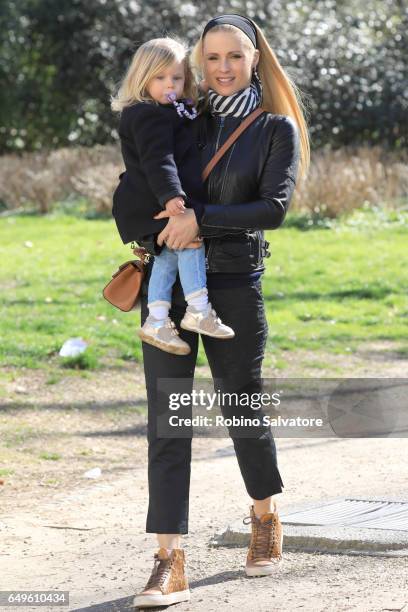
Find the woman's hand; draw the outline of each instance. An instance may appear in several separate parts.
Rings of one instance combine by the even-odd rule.
[[[157,238],[157,243],[161,246],[164,242],[168,248],[175,249],[181,249],[186,248],[188,244],[194,241],[198,235],[199,228],[196,219],[195,213],[193,209],[186,209],[183,214],[170,217],[166,226],[160,233]],[[154,216],[155,219],[159,219],[167,217],[169,214],[163,211]]]

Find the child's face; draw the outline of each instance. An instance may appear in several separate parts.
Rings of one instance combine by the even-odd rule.
[[[184,61],[180,62],[175,62],[166,68],[164,69],[150,80],[147,86],[147,91],[151,98],[160,103],[164,104],[169,103],[167,95],[171,93],[176,94],[177,99],[182,97],[184,89],[185,82]]]

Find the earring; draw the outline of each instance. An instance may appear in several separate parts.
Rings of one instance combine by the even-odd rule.
[[[263,91],[262,82],[260,78],[259,74],[257,70],[257,67],[254,67],[252,80],[262,100]]]
[[[255,78],[256,78],[258,82],[259,80],[259,83],[262,83],[261,78],[257,69],[257,66],[254,71]]]

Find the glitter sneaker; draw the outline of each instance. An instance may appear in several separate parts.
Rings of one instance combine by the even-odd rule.
[[[168,316],[161,325],[157,325],[158,320],[151,315],[149,315],[141,329],[138,332],[139,337],[145,342],[167,352],[178,355],[188,355],[191,351],[190,346],[178,336],[179,334],[173,321]]]
[[[255,514],[253,506],[250,507],[250,516],[243,520],[244,524],[251,522],[252,530],[250,544],[247,556],[245,571],[247,576],[263,576],[272,574],[276,570],[276,566],[282,561],[282,551],[283,531],[276,507],[275,501],[273,512],[263,514],[259,519]]]
[[[136,608],[141,608],[161,606],[167,606],[172,604],[190,600],[190,592],[187,578],[185,574],[185,558],[183,549],[173,549],[169,555],[166,548],[160,548],[158,552],[154,556],[154,566],[150,577],[144,589],[134,597],[133,604]]]
[[[198,333],[220,339],[232,339],[235,335],[233,330],[222,322],[209,302],[206,311],[201,311],[192,306],[188,306],[185,314],[180,324],[180,327],[186,330]]]

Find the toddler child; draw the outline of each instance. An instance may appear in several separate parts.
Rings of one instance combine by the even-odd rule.
[[[194,120],[197,115],[192,99],[197,95],[185,45],[171,38],[160,38],[148,41],[137,50],[116,96],[112,100],[112,109],[121,112],[119,131],[122,153],[126,169],[114,194],[112,212],[123,242],[137,241],[142,244],[145,237],[157,233],[158,221],[152,218],[160,212],[159,218],[184,214],[186,207],[192,207],[199,218],[202,211],[205,194],[201,179],[200,156],[193,129]],[[160,253],[157,245],[148,288],[148,303],[149,315],[138,333],[142,340],[167,352],[182,355],[190,353],[190,346],[180,338],[174,323],[169,317],[172,289],[178,272],[187,305],[186,314],[179,325],[184,329],[221,339],[234,338],[234,331],[220,320],[209,302],[206,284],[205,251],[203,242],[198,239],[183,249],[171,249],[164,245]]]

